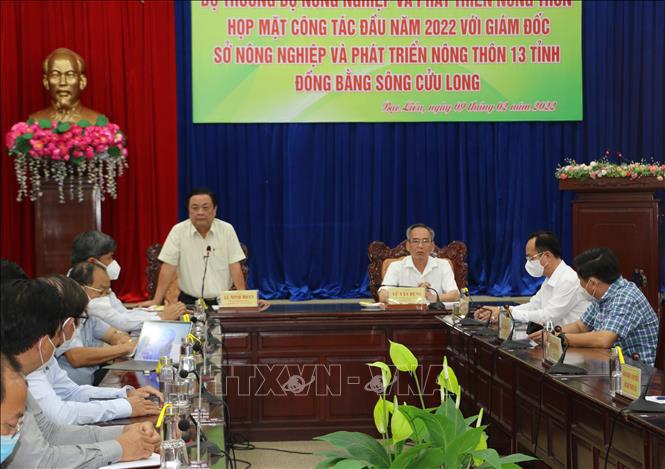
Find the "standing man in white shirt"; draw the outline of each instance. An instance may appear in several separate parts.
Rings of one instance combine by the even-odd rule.
[[[230,290],[233,285],[239,290],[244,290],[246,286],[240,263],[245,257],[233,226],[227,222],[217,219],[217,201],[214,194],[208,188],[193,189],[188,198],[189,219],[175,225],[171,230],[158,257],[162,263],[154,299],[141,303],[141,306],[161,304],[168,288],[177,273],[180,292],[179,300],[184,303],[191,304],[202,295],[202,286],[205,269],[205,283],[203,287],[203,297],[208,305],[217,304],[217,297],[223,291]],[[207,257],[207,269],[204,268]]]
[[[530,234],[525,247],[526,259],[525,269],[532,277],[539,278],[544,276],[545,280],[538,291],[527,303],[510,308],[513,318],[518,321],[523,322],[530,321],[544,325],[549,321],[554,325],[562,325],[574,322],[578,319],[591,303],[584,298],[577,273],[561,259],[560,245],[556,236],[550,231],[541,230]],[[475,318],[486,321],[491,313],[493,321],[498,318],[499,306],[484,306],[475,311]]]
[[[450,262],[445,259],[437,258],[430,256],[434,249],[434,230],[426,225],[419,223],[410,226],[406,232],[406,248],[410,255],[399,261],[395,261],[389,265],[382,283],[383,286],[379,289],[379,302],[387,303],[391,286],[412,287],[427,287],[426,293],[427,299],[431,302],[437,301],[437,292],[441,301],[454,301],[459,299],[459,289],[455,281],[454,274]]]

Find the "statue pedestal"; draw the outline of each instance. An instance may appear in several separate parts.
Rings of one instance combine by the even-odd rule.
[[[93,194],[93,187],[90,183],[83,186],[84,198],[83,202],[69,199],[68,188],[66,184],[65,199],[65,204],[59,203],[59,195],[57,183],[45,181],[42,185],[42,196],[35,201],[34,212],[34,225],[35,233],[34,242],[35,264],[35,276],[41,276],[56,273],[65,274],[71,266],[71,253],[72,243],[76,235],[84,231],[101,230],[101,201],[98,193]]]

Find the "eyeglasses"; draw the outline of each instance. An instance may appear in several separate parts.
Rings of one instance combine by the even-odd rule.
[[[88,318],[89,320],[89,315],[88,315],[85,313],[84,313],[76,319],[77,323],[77,325],[79,325],[83,326]]]
[[[536,259],[541,256],[546,252],[544,251],[535,254],[531,256],[528,256],[527,254],[526,259],[527,261],[531,261]]]
[[[22,427],[24,420],[24,416],[21,416],[18,420],[16,424],[17,425],[13,425],[8,423],[2,423],[9,431],[10,434],[15,435],[19,433]]]
[[[431,242],[431,240],[426,238],[424,239],[411,239],[408,241],[412,244],[425,246],[430,244]]]
[[[111,288],[110,286],[103,287],[100,289],[91,286],[85,285],[83,287],[94,291],[100,293],[101,296],[105,296],[110,294]]]

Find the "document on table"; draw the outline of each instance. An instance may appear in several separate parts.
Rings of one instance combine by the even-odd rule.
[[[100,469],[129,469],[133,468],[154,467],[160,467],[160,454],[153,453],[149,458],[144,459],[135,461],[125,462],[121,462],[101,467]]]

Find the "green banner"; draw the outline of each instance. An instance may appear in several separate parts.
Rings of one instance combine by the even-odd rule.
[[[195,123],[327,122],[530,121],[582,120],[581,1],[567,0],[192,0],[192,53],[193,119]]]

